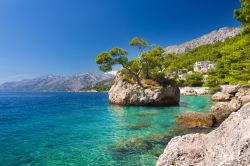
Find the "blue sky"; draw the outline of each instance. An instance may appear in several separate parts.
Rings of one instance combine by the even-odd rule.
[[[0,83],[5,81],[16,80],[49,74],[58,75],[74,75],[91,71],[98,72],[97,66],[95,62],[96,55],[103,51],[109,50],[112,46],[118,46],[129,50],[131,58],[136,56],[136,50],[130,48],[128,44],[131,38],[135,36],[141,37],[152,43],[163,46],[178,44],[197,37],[201,35],[225,26],[238,26],[239,24],[233,17],[233,10],[240,7],[239,0],[208,0],[204,1],[198,0],[107,0],[34,0],[0,0]]]

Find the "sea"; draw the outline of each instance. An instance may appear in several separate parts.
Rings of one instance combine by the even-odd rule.
[[[213,103],[210,100],[210,96],[181,96],[181,101],[179,106],[157,107],[116,106],[108,103],[108,93],[68,93],[0,93],[0,166],[124,166],[143,165],[150,166],[155,164],[159,156],[164,150],[168,142],[173,136],[180,135],[183,131],[176,124],[176,116],[184,112],[190,111],[203,112],[208,110]]]

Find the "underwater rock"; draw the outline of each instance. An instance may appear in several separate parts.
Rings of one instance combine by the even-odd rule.
[[[128,140],[122,140],[118,142],[118,143],[114,145],[113,150],[120,153],[132,153],[145,151],[150,148],[149,144],[144,140],[138,137],[134,137]]]
[[[199,128],[208,127],[212,127],[214,124],[214,116],[210,114],[205,113],[191,112],[186,112],[188,113],[184,113],[178,116],[176,120],[178,124],[184,127],[188,128],[201,127]]]
[[[147,151],[148,154],[158,157],[163,153],[164,149],[164,145],[155,145],[153,148]]]
[[[168,143],[172,137],[173,136],[168,135],[156,134],[149,134],[147,137],[146,141],[151,145],[158,144],[162,144],[164,145]]]
[[[157,113],[153,113],[147,112],[149,113],[139,113],[135,114],[135,116],[142,117],[148,117],[157,115]]]

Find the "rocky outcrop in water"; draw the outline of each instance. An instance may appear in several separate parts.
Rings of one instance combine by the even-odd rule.
[[[217,41],[221,41],[223,42],[226,38],[233,37],[240,33],[241,29],[240,27],[235,27],[231,28],[227,27],[225,27],[216,31],[212,31],[211,33],[204,35],[201,37],[190,41],[185,43],[178,46],[170,46],[165,48],[165,51],[168,53],[174,52],[175,53],[180,54],[203,45],[210,44],[211,44]]]
[[[212,100],[218,102],[229,101],[231,96],[229,96],[231,95],[226,93],[220,92],[215,93],[212,97]]]
[[[248,102],[250,102],[250,85],[238,86],[240,85],[224,85],[221,92],[218,92],[212,96],[212,100],[216,101],[220,101],[216,103],[216,104],[212,106],[210,110],[204,113],[191,112],[180,114],[182,115],[177,116],[177,124],[182,127],[189,128],[201,128],[212,127],[216,125],[217,125],[223,121],[233,112],[235,112],[239,110],[242,106]],[[192,92],[194,93],[189,92],[188,95],[192,95],[197,93]]]
[[[137,85],[125,81],[121,75],[117,75],[114,83],[109,92],[109,102],[113,104],[124,105],[148,105],[155,106],[172,105],[177,104],[179,103],[180,95],[180,91],[178,87],[157,87],[145,88],[143,89]]]
[[[215,120],[213,115],[206,113],[192,112],[188,112],[183,114],[182,114],[178,116],[176,120],[180,127],[185,128],[197,128],[195,127],[203,128],[212,127],[214,124]]]
[[[232,113],[218,128],[211,132],[207,134],[190,134],[182,136],[174,137],[168,144],[164,152],[160,157],[157,162],[156,166],[191,166],[189,165],[198,166],[212,165],[217,166],[237,166],[239,165],[244,166],[248,166],[250,162],[250,103],[246,104],[237,112]]]
[[[234,86],[230,85],[228,86],[223,86],[222,91],[223,92],[218,92],[212,96],[212,99],[215,101],[222,101],[217,103],[211,108],[210,113],[215,116],[215,117],[218,123],[226,119],[231,113],[236,111],[240,109],[243,105],[249,102],[250,102],[250,85],[245,85],[241,86],[237,85]]]

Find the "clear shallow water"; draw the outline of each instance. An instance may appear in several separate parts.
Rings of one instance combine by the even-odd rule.
[[[181,106],[165,107],[122,107],[108,104],[107,97],[107,93],[0,93],[0,166],[27,165],[37,165],[41,166],[52,165],[77,165],[154,165],[159,155],[164,149],[166,143],[149,140],[153,136],[162,136],[169,135],[172,127],[175,126],[175,116],[186,111],[196,111],[200,112],[210,109],[211,103],[208,96],[195,96],[189,97],[185,96],[181,97]],[[139,144],[135,144],[126,143],[130,140],[139,140]],[[141,140],[146,141],[146,146]]]

